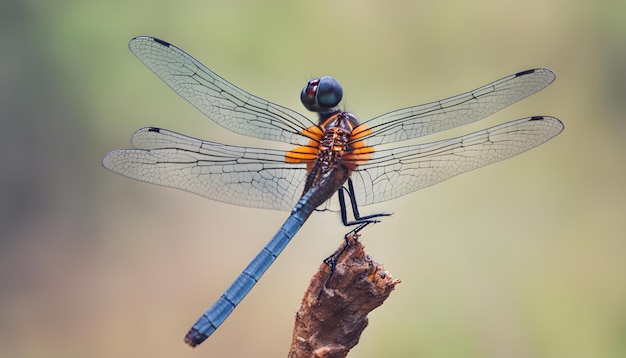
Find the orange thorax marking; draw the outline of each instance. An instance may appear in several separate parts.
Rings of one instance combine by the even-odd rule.
[[[364,124],[359,125],[354,118],[350,114],[343,112],[338,112],[318,124],[303,130],[302,134],[309,138],[309,143],[303,146],[299,146],[286,153],[285,161],[288,163],[307,163],[307,172],[311,172],[317,159],[329,158],[329,151],[335,152],[334,156],[338,157],[341,164],[351,170],[355,169],[369,160],[374,152],[374,148],[370,146],[366,146],[363,140],[358,140],[371,134],[371,130]],[[347,135],[347,138],[341,138]]]

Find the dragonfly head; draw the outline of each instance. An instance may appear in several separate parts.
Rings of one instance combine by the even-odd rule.
[[[328,76],[323,77],[310,80],[301,93],[301,101],[306,108],[311,111],[320,113],[331,112],[337,110],[337,107],[343,96],[343,91],[339,82],[332,77]]]

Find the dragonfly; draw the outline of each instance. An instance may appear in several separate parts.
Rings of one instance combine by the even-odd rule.
[[[306,109],[317,114],[316,122],[297,112],[249,93],[224,79],[178,47],[154,37],[142,36],[131,39],[129,46],[131,52],[174,91],[216,123],[233,132],[246,136],[291,144],[292,150],[245,147],[198,139],[161,128],[147,127],[137,130],[131,137],[132,148],[112,151],[103,158],[103,166],[111,171],[136,180],[179,189],[219,201],[240,206],[290,211],[289,216],[274,236],[219,298],[197,321],[185,336],[185,342],[194,347],[206,340],[224,321],[249,292],[314,211],[321,210],[337,193],[343,223],[347,225],[368,224],[387,214],[359,215],[358,207],[387,201],[433,185],[462,173],[509,158],[542,144],[560,133],[565,126],[559,119],[549,116],[534,116],[515,120],[462,136],[421,144],[405,144],[406,141],[478,121],[548,86],[557,77],[550,69],[538,68],[518,72],[467,92],[441,100],[394,110],[360,123],[355,116],[338,108],[344,92],[338,81],[328,76],[312,79],[301,92],[301,101]],[[351,203],[354,220],[347,220],[346,201]]]

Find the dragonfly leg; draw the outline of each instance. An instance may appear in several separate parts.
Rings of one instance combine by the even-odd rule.
[[[323,262],[330,267],[330,272],[323,286],[318,294],[317,300],[319,300],[324,290],[328,287],[330,280],[334,273],[340,256],[343,254],[350,245],[349,238],[350,235],[356,235],[364,228],[368,225],[376,221],[365,221],[359,224],[356,228],[348,232],[344,237],[345,244],[340,250],[325,258]]]
[[[349,226],[358,225],[365,223],[376,223],[380,221],[374,218],[389,216],[392,214],[388,213],[380,213],[363,216],[361,216],[358,209],[358,205],[354,193],[354,189],[353,184],[351,178],[348,178],[347,183],[347,188],[343,187],[339,189],[338,194],[340,205],[342,221],[345,226]],[[354,221],[349,221],[347,216],[347,208],[346,204],[345,195],[347,195],[350,201],[351,206],[354,218]]]

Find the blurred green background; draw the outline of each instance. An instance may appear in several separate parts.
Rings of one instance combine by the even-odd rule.
[[[468,132],[520,117],[544,114],[559,117],[567,127],[562,135],[533,151],[399,199],[361,209],[367,212],[394,212],[394,216],[364,231],[363,239],[370,254],[403,281],[387,302],[370,315],[370,324],[350,357],[626,357],[626,126],[626,1],[433,1],[176,1],[5,1],[0,4],[0,221],[0,351],[3,357],[112,357],[285,356],[291,339],[293,317],[307,283],[323,259],[337,247],[344,232],[337,215],[315,213],[262,280],[217,333],[194,351],[181,342],[186,331],[275,232],[288,213],[229,206],[179,191],[132,181],[104,170],[99,161],[110,150],[129,146],[130,133],[141,126],[159,126],[197,137],[244,145],[284,147],[235,135],[215,125],[172,92],[129,53],[126,43],[135,35],[154,35],[180,46],[222,76],[254,94],[303,112],[298,93],[311,76],[333,75],[344,84],[344,107],[363,120],[390,110],[455,95],[517,71],[544,66],[557,72],[557,81],[547,89],[479,123],[426,140]]]

